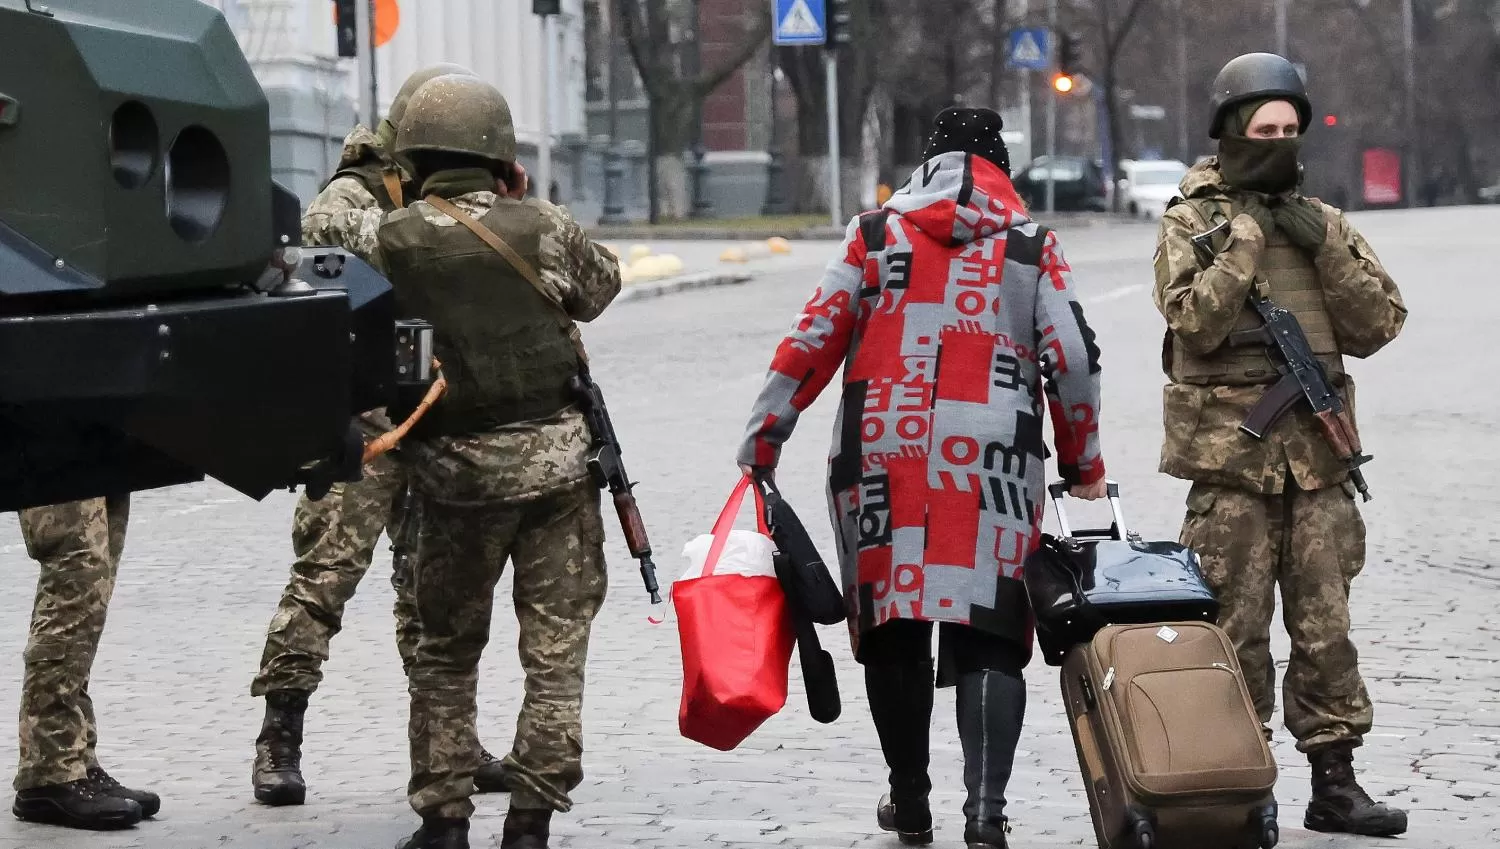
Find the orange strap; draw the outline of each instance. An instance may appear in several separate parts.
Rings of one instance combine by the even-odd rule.
[[[387,192],[389,196],[396,208],[405,208],[404,197],[400,181],[396,174],[393,171],[387,170],[382,173],[382,179]]]

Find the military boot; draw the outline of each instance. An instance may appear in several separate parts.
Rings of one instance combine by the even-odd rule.
[[[253,773],[254,796],[258,801],[272,806],[301,805],[305,801],[306,787],[300,768],[303,719],[308,703],[308,692],[298,690],[276,690],[266,693],[266,712],[262,728],[256,742],[256,755]]]
[[[933,827],[929,799],[931,784],[929,773],[929,734],[933,700],[933,664],[930,660],[922,664],[865,664],[866,688],[872,716],[889,771],[889,791],[877,804],[877,824],[882,830],[895,833],[903,845],[926,845],[933,842]]]
[[[107,830],[128,828],[138,823],[142,818],[141,806],[133,800],[105,794],[97,789],[92,779],[86,777],[75,781],[41,787],[23,789],[17,792],[13,804],[13,813],[19,820],[90,830]]]
[[[160,799],[158,795],[151,792],[126,788],[112,777],[101,767],[96,765],[88,769],[87,777],[95,791],[107,796],[131,800],[140,806],[143,818],[152,818],[160,810]]]
[[[1366,836],[1389,837],[1405,833],[1407,826],[1407,815],[1405,811],[1376,803],[1356,781],[1352,760],[1353,745],[1343,743],[1320,747],[1307,753],[1312,767],[1312,784],[1313,796],[1308,805],[1304,821],[1305,827],[1312,831],[1346,833]]]
[[[480,753],[480,762],[473,779],[477,793],[508,793],[509,789],[506,783],[506,778],[508,771],[500,760],[481,746]]]
[[[470,822],[467,818],[445,818],[424,816],[422,825],[414,834],[398,843],[395,849],[469,849],[468,835]]]
[[[503,827],[499,849],[548,849],[552,810],[548,809],[535,810],[531,809],[519,809],[512,807],[508,812]]]

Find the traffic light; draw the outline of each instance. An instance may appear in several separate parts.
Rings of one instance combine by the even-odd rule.
[[[851,14],[849,10],[850,0],[828,0],[827,11],[827,28],[825,48],[829,50],[835,50],[851,43]]]
[[[1064,32],[1060,34],[1058,49],[1058,67],[1061,74],[1070,77],[1077,76],[1081,71],[1080,45],[1076,35],[1069,32]]]
[[[1326,114],[1324,120],[1325,126],[1332,127],[1337,126],[1338,122],[1337,116],[1333,114]]]
[[[1071,92],[1074,86],[1074,82],[1072,77],[1065,74],[1058,73],[1053,77],[1053,88],[1058,92],[1064,94]]]
[[[561,15],[562,11],[561,6],[561,0],[533,0],[533,13],[540,16],[544,16]]]
[[[334,0],[337,47],[337,56],[347,58],[359,56],[357,32],[357,23],[356,0]]]

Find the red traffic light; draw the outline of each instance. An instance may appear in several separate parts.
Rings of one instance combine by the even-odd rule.
[[[1325,125],[1330,127],[1338,125],[1338,119],[1336,115],[1329,114],[1325,116],[1324,121]]]
[[[1074,85],[1072,77],[1064,74],[1057,74],[1053,80],[1053,86],[1055,90],[1061,93],[1068,93],[1073,89]]]

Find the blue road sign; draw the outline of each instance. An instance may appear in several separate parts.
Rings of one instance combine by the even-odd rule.
[[[827,8],[825,0],[775,0],[772,4],[773,18],[773,43],[779,46],[823,45],[827,37]]]
[[[1042,71],[1047,70],[1050,64],[1050,32],[1045,28],[1023,28],[1010,32],[1007,54],[1009,67]]]

